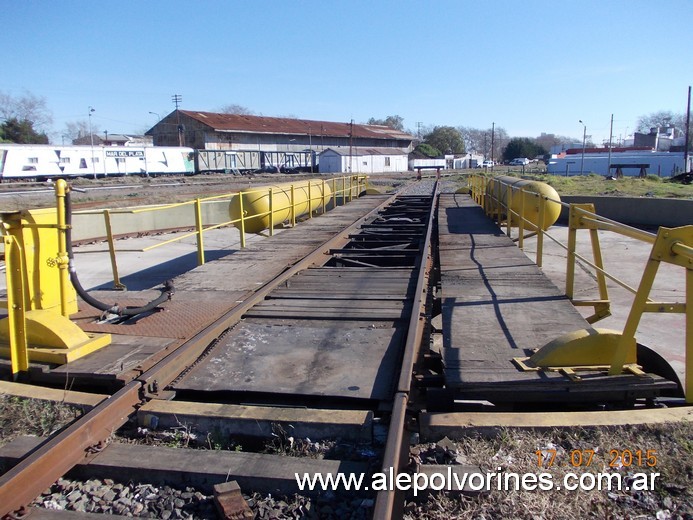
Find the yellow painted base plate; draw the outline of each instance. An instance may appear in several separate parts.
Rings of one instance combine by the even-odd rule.
[[[52,311],[46,310],[33,310],[25,312],[25,334],[28,346],[27,351],[29,361],[44,362],[58,364],[66,364],[111,344],[111,334],[87,333],[69,319]],[[5,318],[0,321],[0,356],[11,358],[9,318]]]
[[[67,347],[55,348],[40,346],[29,346],[27,350],[29,361],[50,363],[59,365],[66,364],[81,358],[106,346],[110,345],[111,341],[111,334],[93,334],[89,333],[87,341]],[[10,358],[10,353],[9,344],[5,343],[0,343],[0,356],[4,358]]]

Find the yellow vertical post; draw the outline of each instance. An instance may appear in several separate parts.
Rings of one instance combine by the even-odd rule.
[[[506,207],[507,223],[506,232],[507,236],[511,238],[511,230],[513,217],[512,210],[513,188],[510,184],[509,186],[508,184],[506,194],[507,192],[507,209]]]
[[[686,290],[685,319],[686,333],[685,340],[686,344],[685,389],[685,398],[687,403],[693,403],[693,268],[686,268]]]
[[[200,198],[196,198],[194,207],[195,211],[196,230],[197,236],[197,243],[198,265],[202,265],[205,263],[204,246],[203,225],[201,207],[201,202]]]
[[[497,207],[497,224],[500,229],[502,225],[502,218],[501,214],[502,210],[501,189],[501,183],[496,179],[496,201]]]
[[[109,209],[103,210],[104,222],[107,236],[107,240],[109,247],[109,253],[113,276],[114,288],[118,290],[122,290],[126,289],[125,285],[120,281],[115,250],[111,219]]]
[[[545,201],[543,195],[538,195],[539,201],[538,219],[537,230],[537,243],[536,262],[535,262],[538,267],[542,267],[543,257],[543,226],[545,215]]]
[[[273,189],[271,186],[268,190],[269,204],[269,235],[272,236],[274,235],[274,220],[273,197]]]
[[[311,186],[312,182],[310,179],[308,182],[308,218],[312,218],[313,214],[312,207],[312,193]]]
[[[353,175],[350,175],[349,178],[349,201],[350,203],[353,199]]]
[[[23,281],[25,280],[22,249],[18,240],[14,236],[8,235],[4,237],[6,272],[6,277],[8,304],[8,321],[11,367],[13,379],[17,380],[19,373],[28,371],[28,361],[26,328],[25,305]]]
[[[326,184],[324,179],[322,180],[321,203],[322,209],[321,213],[325,215],[326,210],[325,203],[325,194]]]
[[[68,299],[70,286],[69,271],[69,259],[67,251],[67,222],[65,201],[69,187],[64,179],[58,179],[55,184],[55,189],[57,209],[58,254],[57,254],[56,263],[59,269],[60,303],[62,317],[69,318],[70,312]]]
[[[609,375],[617,375],[622,373],[627,354],[628,345],[634,340],[638,325],[645,309],[650,292],[660,264],[660,261],[650,256],[637,291],[622,333],[615,351],[609,371]],[[656,248],[657,242],[654,243]]]
[[[569,210],[569,226],[568,243],[567,256],[566,279],[566,283],[565,294],[569,299],[573,299],[574,293],[575,268],[576,260],[576,240],[577,230],[579,223],[579,216],[575,213],[573,204],[571,204]]]
[[[341,195],[343,203],[343,205],[347,203],[346,196],[346,178],[344,175],[342,178],[342,186]]]
[[[519,192],[520,199],[519,208],[519,216],[518,225],[519,241],[518,245],[521,251],[524,249],[524,241],[525,219],[525,196],[524,187],[520,187]]]
[[[245,229],[245,218],[243,206],[243,192],[239,191],[238,195],[239,199],[239,204],[240,226],[240,248],[246,248]]]
[[[590,229],[590,234],[594,263],[598,268],[603,270],[604,268],[598,233],[598,229]],[[608,300],[609,298],[606,277],[602,271],[597,271],[596,273],[600,300]],[[610,315],[610,304],[599,303],[594,306],[595,318],[600,319],[609,315]],[[594,212],[594,207],[592,206],[592,212]],[[592,322],[588,319],[590,323]]]
[[[294,227],[296,223],[295,199],[295,187],[293,183],[291,186],[290,196],[291,198],[291,226]]]

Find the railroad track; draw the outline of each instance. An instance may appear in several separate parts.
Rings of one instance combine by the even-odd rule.
[[[83,468],[114,447],[107,445],[112,433],[135,417],[153,417],[152,408],[184,401],[234,406],[249,410],[277,410],[266,419],[267,428],[282,422],[280,411],[299,410],[292,418],[328,411],[335,423],[323,419],[323,428],[336,438],[342,435],[339,418],[355,413],[366,419],[365,429],[375,421],[387,428],[387,441],[381,447],[369,433],[364,436],[381,455],[380,471],[397,473],[407,462],[406,428],[412,417],[412,383],[429,320],[434,247],[432,243],[437,184],[430,195],[396,195],[252,293],[209,326],[63,430],[36,446],[0,478],[0,516],[23,513],[34,498],[77,465]],[[391,491],[380,491],[374,499],[373,517],[383,519],[399,515],[404,499]],[[126,445],[121,459],[138,459],[137,448],[128,456]],[[195,427],[195,413],[185,417]],[[356,472],[361,466],[340,465]],[[245,475],[243,482],[252,482],[252,475]]]

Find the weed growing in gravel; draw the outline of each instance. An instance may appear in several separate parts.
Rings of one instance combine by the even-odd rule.
[[[20,436],[25,435],[47,436],[73,421],[82,414],[81,410],[66,404],[18,397],[6,395],[0,395],[0,446],[1,446]]]

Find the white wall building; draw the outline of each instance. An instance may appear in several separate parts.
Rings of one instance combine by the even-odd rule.
[[[361,173],[366,174],[383,173],[402,172],[407,170],[407,154],[390,148],[350,148],[339,148],[328,148],[319,154],[319,173]]]
[[[684,152],[658,152],[651,150],[621,149],[612,150],[610,158],[607,151],[594,152],[587,149],[583,159],[583,155],[580,150],[571,150],[567,153],[551,156],[546,171],[551,174],[569,176],[580,175],[581,171],[585,174],[594,173],[602,175],[615,175],[619,166],[624,176],[638,176],[642,172],[667,177],[674,176],[684,171]],[[689,169],[693,158],[689,156]]]

